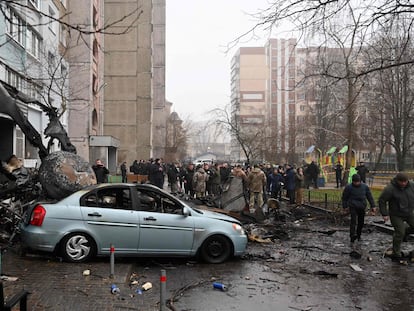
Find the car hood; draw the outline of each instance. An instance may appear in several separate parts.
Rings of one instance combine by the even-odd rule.
[[[220,220],[235,223],[242,225],[241,224],[238,220],[230,216],[216,212],[214,212],[202,209],[198,209],[202,214],[203,215],[197,214],[202,217],[206,217]]]

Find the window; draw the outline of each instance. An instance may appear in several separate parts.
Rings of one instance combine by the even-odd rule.
[[[296,144],[296,147],[304,147],[305,146],[305,142],[302,140],[298,140]]]
[[[157,212],[161,212],[161,207],[160,209],[161,204],[161,200],[159,195],[155,193],[151,192],[147,192],[137,191],[139,200],[139,210],[144,211]]]
[[[55,65],[55,55],[53,53],[49,51],[48,54],[48,63],[50,67],[54,67]]]
[[[168,197],[156,192],[143,190],[139,189],[137,191],[140,204],[139,205],[139,210],[144,211],[163,213],[176,214],[182,214],[182,205],[178,202],[169,197]]]
[[[35,8],[40,9],[40,0],[29,0],[29,1]]]
[[[306,106],[304,105],[300,105],[300,111],[303,111],[301,112],[305,111]]]
[[[65,25],[60,25],[60,31],[59,36],[60,42],[65,48],[66,46],[66,41],[67,31]]]
[[[25,93],[31,98],[38,99],[38,100],[40,99],[41,89],[38,85],[28,82],[26,84],[26,89]]]
[[[96,192],[90,193],[81,198],[81,206],[95,207],[108,208],[119,209],[132,210],[132,204],[130,190],[129,188],[110,188],[106,189],[103,189]]]
[[[56,14],[54,10],[49,5],[49,17],[50,15],[49,22],[49,29],[52,33],[56,35],[57,31],[56,30],[57,21],[56,23]]]
[[[8,68],[6,68],[6,82],[11,85],[13,86],[20,91],[23,91],[24,89],[24,81],[22,77],[16,72]]]
[[[22,45],[24,44],[23,35],[24,34],[23,27],[24,22],[23,21],[11,8],[7,8],[6,13],[6,33],[14,40]]]
[[[243,94],[242,95],[243,100],[262,100],[263,98],[263,94],[259,93],[248,93],[246,94],[247,93]]]
[[[367,160],[369,160],[370,156],[370,154],[368,153],[362,153],[362,159]]]
[[[61,75],[63,79],[66,79],[68,75],[67,67],[63,64],[61,64]]]
[[[41,50],[41,39],[39,35],[32,29],[28,29],[27,31],[26,46],[26,50],[32,55],[38,59],[39,59]]]

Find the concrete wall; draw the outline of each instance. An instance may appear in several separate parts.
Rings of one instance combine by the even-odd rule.
[[[147,159],[151,157],[162,157],[165,144],[165,125],[167,117],[164,112],[165,108],[165,1],[137,0],[128,1],[116,0],[105,0],[105,16],[107,20],[117,20],[139,8],[142,12],[137,20],[127,19],[112,29],[120,31],[130,26],[130,29],[125,35],[105,35],[105,81],[107,85],[105,89],[105,98],[104,129],[105,135],[110,135],[118,138],[121,143],[118,153],[118,163],[125,161],[130,164],[136,159]]]

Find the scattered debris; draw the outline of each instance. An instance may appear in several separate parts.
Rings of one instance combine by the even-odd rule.
[[[1,278],[1,280],[6,281],[11,281],[13,282],[18,280],[18,277],[13,277],[2,275]]]
[[[146,283],[142,285],[142,289],[146,291],[152,288],[152,283],[148,282],[146,282]]]
[[[328,235],[332,235],[332,234],[336,233],[337,230],[333,230],[334,229],[330,230],[319,230],[316,232]]]
[[[312,310],[312,307],[307,307],[303,308],[299,307],[290,306],[288,307],[295,310],[304,311],[308,311]]]
[[[355,250],[352,250],[350,253],[350,257],[356,259],[360,259],[362,256],[363,255],[359,252]]]
[[[218,289],[222,291],[226,291],[228,290],[227,286],[219,282],[214,282],[213,284],[213,288],[216,289]]]
[[[119,288],[116,284],[112,284],[111,287],[111,293],[115,295],[120,293],[120,289]]]
[[[91,273],[92,272],[88,269],[83,271],[83,276],[89,276]]]
[[[273,241],[269,238],[265,239],[260,238],[259,236],[253,235],[249,235],[248,237],[250,241],[262,243],[270,243]]]
[[[358,271],[359,272],[363,271],[362,268],[361,268],[356,264],[350,264],[350,266],[354,271]]]

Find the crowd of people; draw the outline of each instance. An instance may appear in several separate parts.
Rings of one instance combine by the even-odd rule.
[[[203,198],[208,195],[213,196],[217,196],[221,193],[221,188],[225,180],[229,177],[230,169],[228,163],[216,163],[212,164],[206,163],[196,166],[192,163],[183,164],[177,161],[168,164],[164,163],[162,159],[158,159],[153,160],[151,159],[147,161],[143,160],[135,160],[129,168],[131,174],[146,176],[148,177],[138,179],[152,184],[162,189],[164,188],[165,180],[167,180],[171,194],[177,194],[181,193],[193,198]]]
[[[301,167],[289,164],[281,165],[259,164],[250,165],[242,164],[231,165],[227,162],[205,163],[196,166],[193,162],[184,164],[177,162],[165,164],[162,159],[136,160],[129,167],[130,174],[138,175],[138,180],[150,183],[162,189],[167,180],[171,194],[184,194],[192,198],[202,199],[208,197],[216,197],[221,194],[224,183],[232,176],[241,178],[245,193],[251,209],[260,206],[269,198],[281,199],[282,191],[286,191],[290,205],[300,206],[303,202],[303,189],[311,187],[318,189],[318,176],[320,171],[318,166],[314,161]],[[125,162],[121,165],[122,181],[126,180],[127,171]]]

